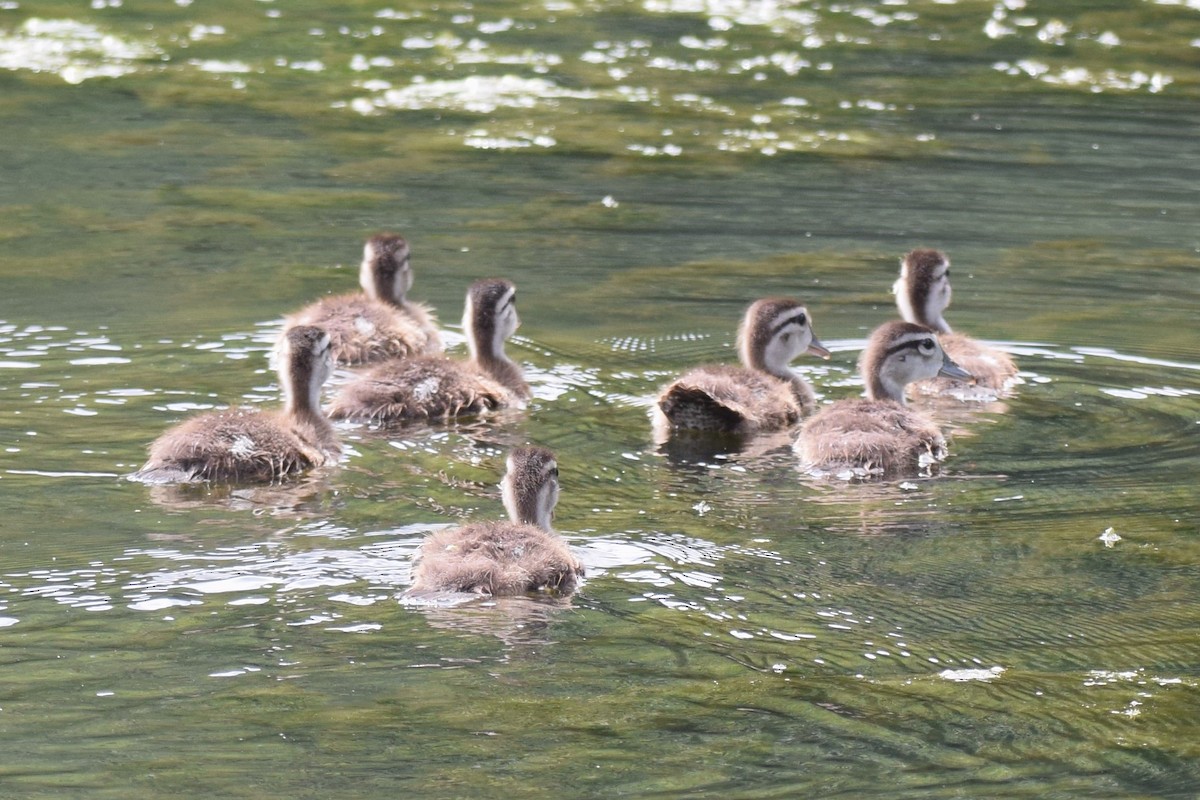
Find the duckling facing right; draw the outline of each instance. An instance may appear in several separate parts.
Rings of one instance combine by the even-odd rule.
[[[917,381],[916,389],[925,394],[949,394],[963,399],[992,400],[1020,381],[1015,363],[1009,355],[966,335],[954,332],[943,317],[951,301],[950,260],[943,252],[932,249],[914,249],[902,258],[900,273],[892,288],[901,315],[905,320],[930,327],[938,333],[939,343],[950,356],[973,376],[973,384],[970,388],[960,381],[943,377],[936,379]]]
[[[532,396],[520,367],[505,355],[504,342],[518,329],[519,321],[515,305],[516,289],[512,282],[502,279],[481,279],[473,283],[468,290],[463,321],[471,357],[466,363],[432,355],[384,362],[343,386],[328,409],[331,418],[380,423],[410,420],[449,418],[521,404]]]
[[[553,511],[559,495],[558,466],[553,452],[543,447],[519,447],[509,454],[501,487],[503,502],[511,521],[480,522],[432,533],[422,545],[414,562],[413,584],[406,594],[411,596],[440,592],[459,592],[492,595],[515,595],[542,592],[564,595],[572,593],[584,573],[584,566],[570,551],[563,539],[551,530]]]
[[[418,354],[441,353],[443,346],[434,315],[425,305],[408,300],[406,296],[413,283],[409,245],[402,235],[381,232],[365,242],[359,280],[364,293],[341,294],[322,299],[287,317],[284,331],[299,325],[317,325],[330,334],[336,361],[343,365],[359,365]]]
[[[335,460],[341,451],[334,429],[320,409],[319,391],[333,369],[330,338],[321,328],[300,325],[287,331],[278,366],[279,380],[285,395],[285,408],[280,414],[250,409],[229,409],[197,415],[164,432],[150,447],[148,463],[128,478],[148,483],[175,483],[199,481],[248,482],[271,482]]]
[[[674,430],[716,431],[734,433],[745,433],[783,429],[814,410],[817,402],[812,388],[787,365],[804,351],[828,359],[831,353],[816,339],[807,310],[799,301],[788,298],[765,298],[756,301],[747,308],[737,334],[737,347],[742,366],[706,365],[690,370],[663,389],[652,412],[655,430],[660,434]]]
[[[866,399],[842,399],[823,409],[804,423],[794,447],[806,468],[832,473],[847,469],[886,476],[902,473],[916,473],[927,464],[940,461],[946,456],[946,442],[940,429],[930,418],[906,407],[904,391],[907,383],[939,375],[968,380],[972,377],[943,351],[933,330],[927,327],[898,320],[883,324],[873,332],[860,358],[859,368],[866,386]]]

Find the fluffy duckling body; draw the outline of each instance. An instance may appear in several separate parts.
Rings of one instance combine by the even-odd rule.
[[[362,292],[326,297],[287,317],[284,331],[299,325],[317,325],[331,336],[336,361],[343,365],[359,365],[418,354],[441,353],[443,346],[434,315],[427,306],[406,299],[413,282],[409,245],[403,237],[395,234],[377,234],[366,241],[359,275]]]
[[[1016,365],[1009,355],[968,336],[953,331],[944,318],[944,312],[951,302],[950,265],[948,257],[940,251],[931,249],[915,249],[902,258],[900,274],[893,287],[900,315],[907,321],[926,326],[937,332],[939,342],[945,352],[974,378],[974,386],[969,386],[959,379],[943,377],[919,381],[914,384],[917,391],[926,394],[947,394],[978,399],[990,399],[1007,390],[1018,381]]]
[[[150,483],[170,483],[204,481],[239,482],[273,482],[337,459],[341,451],[335,431],[320,409],[319,390],[333,369],[330,337],[317,327],[301,326],[288,330],[279,356],[279,379],[285,395],[284,410],[272,413],[253,409],[236,408],[197,415],[164,432],[149,448],[149,461],[130,478]]]
[[[804,423],[794,447],[806,468],[829,472],[839,472],[848,469],[862,473],[887,476],[902,473],[916,473],[926,465],[942,460],[946,454],[946,442],[939,428],[929,417],[906,407],[904,392],[906,383],[939,375],[968,380],[970,376],[943,351],[933,330],[924,326],[895,320],[875,329],[860,359],[859,368],[867,388],[866,399],[844,399],[827,406]]]
[[[737,348],[742,365],[706,365],[690,370],[662,390],[653,411],[655,430],[661,433],[682,430],[742,433],[776,430],[790,426],[815,409],[816,399],[811,387],[787,365],[804,351],[827,358],[831,354],[815,337],[807,311],[798,301],[788,298],[766,298],[755,301],[747,308],[737,334]]]
[[[524,403],[532,395],[520,368],[506,356],[503,345],[519,326],[513,283],[503,279],[483,279],[474,282],[468,290],[463,320],[470,356],[468,361],[456,361],[440,356],[425,356],[384,362],[342,387],[329,409],[330,416],[336,419],[381,423],[406,420],[441,419],[476,413]]]
[[[511,520],[482,522],[435,532],[426,539],[416,557],[410,594],[426,594],[436,592],[459,592],[492,595],[515,595],[543,592],[570,595],[584,574],[584,566],[570,551],[563,539],[551,530],[552,514],[559,495],[558,469],[554,454],[545,447],[522,447],[512,451],[507,460],[507,470],[501,485],[504,505]]]

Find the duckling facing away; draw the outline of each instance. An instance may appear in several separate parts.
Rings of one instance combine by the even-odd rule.
[[[706,365],[690,370],[662,390],[652,413],[655,430],[660,433],[682,430],[746,433],[784,429],[815,409],[816,399],[811,387],[787,365],[804,351],[827,359],[831,353],[816,339],[807,310],[799,301],[788,298],[766,298],[755,301],[747,308],[737,334],[737,348],[742,366],[724,365]]]
[[[299,326],[287,331],[279,357],[278,374],[285,397],[284,410],[275,413],[243,408],[222,410],[193,417],[168,430],[150,445],[148,462],[129,478],[150,483],[170,483],[199,481],[272,482],[337,459],[341,451],[334,429],[320,409],[319,390],[333,369],[330,337],[317,327]]]
[[[384,233],[372,237],[365,243],[359,278],[363,293],[343,294],[324,298],[287,317],[284,331],[299,325],[315,325],[324,329],[330,336],[336,361],[344,365],[359,365],[418,354],[441,353],[443,345],[432,311],[425,305],[407,300],[406,295],[413,283],[409,245],[402,236]]]
[[[896,320],[882,325],[873,332],[860,358],[859,368],[866,386],[866,399],[842,399],[823,409],[803,424],[795,448],[805,467],[826,472],[839,472],[847,469],[868,474],[888,476],[899,473],[916,473],[929,464],[942,460],[946,454],[946,442],[938,426],[929,417],[905,407],[904,386],[912,381],[941,375],[962,380],[972,377],[943,351],[933,330],[924,326]]]
[[[943,377],[915,382],[916,390],[925,394],[951,394],[967,399],[993,399],[1019,381],[1016,365],[1009,355],[965,335],[953,332],[942,314],[951,303],[950,264],[948,257],[940,251],[931,249],[917,249],[908,253],[901,261],[900,275],[892,287],[901,316],[907,321],[927,326],[938,333],[938,340],[945,352],[974,378],[974,386],[968,386],[959,380]]]
[[[481,412],[523,403],[532,395],[520,367],[506,356],[503,343],[518,329],[519,321],[515,304],[515,286],[505,279],[481,279],[471,285],[467,294],[463,322],[470,354],[469,361],[454,361],[441,356],[424,356],[385,362],[372,368],[342,388],[329,408],[331,418],[381,423],[393,421],[444,418]]]
[[[584,574],[584,566],[570,551],[563,539],[551,530],[552,514],[559,495],[558,469],[554,453],[538,446],[513,449],[507,460],[507,469],[501,485],[503,501],[511,521],[487,521],[435,532],[426,539],[416,556],[412,585],[407,595],[417,595],[438,592],[458,592],[494,595],[515,595],[539,592],[571,594]]]

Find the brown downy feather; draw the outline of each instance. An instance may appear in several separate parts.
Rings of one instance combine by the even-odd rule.
[[[764,298],[752,303],[744,314],[737,333],[737,347],[741,366],[707,365],[690,370],[662,390],[652,413],[656,435],[660,436],[673,430],[686,430],[743,434],[787,428],[816,407],[816,399],[811,387],[788,367],[788,363],[803,351],[828,357],[829,353],[815,338],[806,309],[796,300],[789,298]]]
[[[314,325],[326,329],[330,334],[337,363],[349,366],[377,363],[387,359],[441,353],[443,345],[431,310],[423,304],[407,301],[400,307],[357,293],[326,297],[286,318],[285,330],[298,325]]]
[[[447,358],[426,356],[383,363],[342,387],[327,410],[331,418],[376,423],[405,420],[440,419],[483,413],[520,402],[523,398],[469,363],[453,361]]]
[[[805,412],[790,384],[767,374],[732,365],[711,365],[687,372],[665,389],[658,400],[658,407],[674,427],[702,431],[721,431],[745,433],[760,430],[773,430],[793,425]],[[809,389],[808,395],[816,402]]]
[[[847,470],[883,477],[918,473],[947,456],[946,441],[939,427],[928,417],[907,407],[904,398],[905,386],[913,381],[941,374],[966,378],[971,377],[943,351],[933,330],[925,326],[897,320],[880,325],[872,334],[859,360],[859,367],[866,389],[867,399],[844,399],[827,406],[803,424],[794,448],[806,468],[828,473],[840,473]]]
[[[407,300],[406,293],[411,284],[411,268],[409,264],[409,246],[404,238],[395,234],[379,234],[367,240],[360,269],[360,282],[364,291],[324,298],[285,318],[285,331],[297,325],[315,325],[323,328],[330,335],[336,361],[344,365],[363,365],[389,359],[442,352],[443,346],[434,315],[427,306]]]
[[[573,592],[584,571],[582,563],[571,554],[564,541],[558,535],[529,524],[517,524],[505,521],[491,521],[470,524],[460,528],[441,530],[431,534],[422,547],[414,571],[414,582],[410,592],[416,594],[444,591],[497,595],[513,595],[540,592],[567,594]]]
[[[925,463],[940,461],[946,456],[946,442],[938,426],[926,417],[892,401],[885,400],[851,399],[837,402],[806,421],[802,429],[797,450],[803,462],[829,472],[838,472],[844,469],[859,469],[884,476],[918,473]]]
[[[584,566],[570,551],[564,540],[549,528],[559,493],[559,471],[553,452],[542,447],[519,447],[508,455],[506,473],[501,483],[503,503],[510,521],[481,522],[433,533],[423,544],[414,562],[413,585],[408,594],[420,595],[441,592],[460,592],[496,595],[511,595],[542,592],[564,595],[573,592],[584,573]]]
[[[972,400],[990,400],[1003,393],[1019,382],[1017,366],[1011,356],[969,336],[953,332],[944,318],[944,313],[951,303],[950,262],[945,253],[932,249],[916,249],[903,256],[900,274],[893,287],[898,309],[905,320],[929,327],[936,331],[943,350],[974,377],[972,382],[944,376],[914,382],[913,391],[928,395],[944,394]]]
[[[518,325],[514,302],[515,290],[511,282],[501,279],[483,279],[472,284],[468,292],[464,322],[472,358],[459,362],[442,356],[424,356],[381,363],[342,387],[328,409],[331,418],[378,423],[409,420],[440,419],[481,413],[503,407],[520,405],[532,395],[519,367],[505,356],[503,345]]]
[[[288,332],[278,374],[287,399],[284,411],[272,412],[241,408],[205,413],[189,419],[164,432],[150,447],[148,462],[130,478],[151,483],[206,481],[239,482],[272,482],[335,460],[341,451],[334,429],[318,406],[319,389],[332,368],[329,339],[320,329],[301,326]]]

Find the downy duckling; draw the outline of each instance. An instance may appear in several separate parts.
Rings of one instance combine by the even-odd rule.
[[[129,478],[150,483],[170,483],[200,481],[271,482],[335,460],[341,452],[335,431],[320,408],[320,389],[333,370],[330,336],[315,326],[298,326],[288,331],[279,354],[278,375],[285,399],[282,412],[268,412],[246,408],[234,408],[201,414],[172,427],[150,445],[148,462]]]
[[[515,286],[505,279],[481,279],[471,285],[467,294],[463,320],[470,356],[468,361],[456,361],[440,356],[424,356],[384,362],[342,387],[328,410],[331,418],[380,423],[405,420],[447,418],[522,404],[532,396],[519,366],[505,355],[504,342],[518,329],[519,321],[515,304]]]
[[[924,394],[949,394],[976,399],[994,399],[997,393],[1005,391],[1018,382],[1016,365],[1009,355],[965,335],[953,332],[942,314],[951,303],[950,264],[948,257],[940,251],[932,249],[915,249],[902,258],[900,273],[892,288],[900,314],[907,321],[927,326],[937,332],[939,342],[946,353],[974,377],[974,385],[980,391],[973,391],[961,381],[943,377],[915,383],[916,389]]]
[[[933,330],[924,326],[897,320],[882,325],[873,332],[860,358],[859,369],[866,386],[866,399],[842,399],[824,408],[803,424],[794,447],[806,468],[830,473],[848,469],[874,474],[916,473],[927,464],[942,460],[946,454],[946,442],[938,426],[929,417],[906,407],[904,389],[912,381],[941,375],[962,380],[972,377],[943,351]]]
[[[406,296],[413,283],[409,245],[402,236],[388,233],[374,235],[365,243],[359,277],[363,292],[337,295],[322,299],[287,317],[284,331],[298,325],[317,325],[330,334],[337,363],[344,365],[359,365],[418,354],[441,353],[443,345],[433,312],[425,305],[408,300]]]
[[[755,301],[747,309],[737,332],[737,348],[742,365],[705,365],[689,371],[663,389],[652,412],[656,431],[687,430],[747,433],[782,429],[815,410],[816,399],[811,387],[787,365],[804,351],[828,359],[831,353],[816,339],[807,310],[799,301],[788,298],[766,298]]]
[[[584,574],[584,566],[570,551],[565,541],[551,530],[553,511],[559,495],[558,469],[554,453],[545,448],[529,446],[514,449],[508,456],[506,473],[501,484],[503,503],[511,521],[486,521],[434,532],[423,543],[414,561],[413,584],[406,594],[417,595],[438,592],[458,592],[493,595],[515,595],[539,592],[570,594]]]

